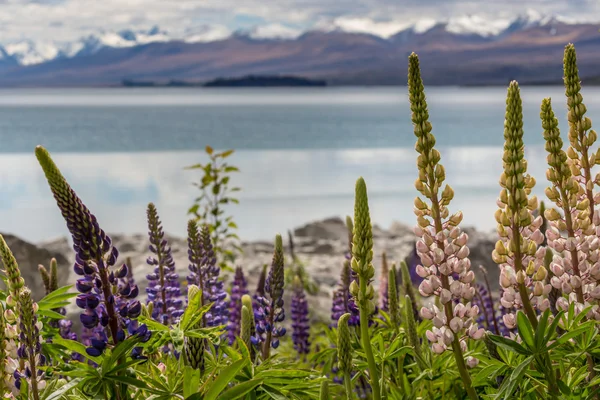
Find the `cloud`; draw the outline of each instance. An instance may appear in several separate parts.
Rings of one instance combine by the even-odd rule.
[[[345,29],[388,36],[398,29],[425,20],[439,19],[471,15],[467,23],[478,22],[473,15],[494,17],[501,21],[532,8],[548,14],[557,14],[569,20],[589,20],[600,14],[600,3],[596,0],[507,0],[500,2],[492,0],[265,0],[121,0],[89,1],[85,0],[0,0],[0,44],[22,39],[68,41],[100,31],[115,31],[123,29],[147,29],[157,24],[175,37],[184,37],[189,30],[199,30],[197,41],[221,38],[236,30],[252,30],[261,37],[271,36],[292,37],[301,31],[320,26],[341,27]],[[210,28],[204,33],[205,26]]]

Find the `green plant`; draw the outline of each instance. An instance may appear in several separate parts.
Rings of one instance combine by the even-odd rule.
[[[241,189],[236,186],[230,186],[231,174],[239,172],[239,169],[225,161],[234,153],[233,149],[216,153],[212,147],[206,146],[205,151],[210,160],[205,163],[200,163],[185,168],[189,170],[201,170],[203,174],[199,182],[194,184],[201,192],[200,196],[195,199],[193,204],[188,211],[196,220],[209,226],[215,250],[219,257],[219,264],[223,267],[233,264],[241,251],[238,235],[234,232],[238,228],[231,215],[226,215],[225,207],[232,204],[238,204],[239,200],[233,195]]]

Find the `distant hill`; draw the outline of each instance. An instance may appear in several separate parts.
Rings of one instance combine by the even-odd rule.
[[[202,86],[207,87],[322,87],[328,84],[322,80],[314,80],[303,78],[288,76],[247,76],[240,78],[220,78],[207,82]]]
[[[293,38],[261,38],[248,33],[210,40],[205,37],[174,38],[157,28],[145,33],[126,31],[100,37],[89,37],[82,41],[41,53],[33,43],[0,47],[0,87],[31,86],[116,86],[124,82],[207,82],[221,77],[260,76],[291,76],[326,82],[330,85],[386,85],[405,84],[407,57],[413,51],[420,54],[424,80],[430,85],[503,85],[516,78],[523,84],[562,83],[562,60],[564,46],[570,42],[576,43],[582,79],[597,77],[600,63],[600,40],[599,25],[567,23],[558,18],[527,18],[516,18],[503,29],[494,31],[485,30],[486,24],[471,26],[469,20],[463,20],[412,26],[386,38],[365,33],[347,32],[340,30],[310,31]]]

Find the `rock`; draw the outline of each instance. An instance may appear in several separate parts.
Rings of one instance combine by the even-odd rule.
[[[400,237],[407,237],[413,235],[414,235],[412,227],[401,223],[396,221],[393,221],[388,230],[391,237],[395,238]]]
[[[477,282],[484,283],[484,273],[480,267],[484,267],[491,289],[495,291],[499,290],[499,267],[493,260],[491,256],[498,238],[494,232],[483,232],[477,231],[473,228],[468,227],[463,230],[469,235],[468,245],[470,252],[469,258],[471,262],[471,269],[476,273]]]
[[[64,248],[64,243],[56,243],[55,249],[43,248],[27,242],[10,234],[3,235],[6,242],[16,259],[22,276],[25,280],[25,284],[29,287],[35,300],[39,300],[45,296],[45,289],[37,267],[41,264],[48,268],[52,258],[56,258],[58,267],[58,283],[60,287],[69,284],[69,277],[71,269],[68,259],[60,252],[56,251],[56,248]]]
[[[310,223],[294,230],[294,236],[299,237],[309,237],[315,239],[322,239],[337,240],[348,236],[346,225],[344,221],[340,218],[336,217],[334,218],[330,218],[320,221]]]
[[[338,284],[345,253],[348,249],[348,235],[345,223],[341,218],[330,218],[322,221],[312,222],[295,230],[294,243],[295,253],[298,259],[305,267],[306,271],[318,288],[316,295],[308,297],[312,318],[328,322],[331,305],[331,296]],[[374,282],[377,288],[380,277],[382,252],[386,252],[390,266],[405,259],[413,250],[416,239],[411,226],[395,222],[387,230],[376,226],[373,228],[374,236],[374,264],[376,272]],[[146,235],[110,235],[120,252],[119,262],[124,262],[130,257],[133,267],[134,277],[140,288],[140,300],[145,301],[146,275],[154,269],[146,264],[147,257],[151,255],[148,249],[148,239]],[[478,266],[482,265],[487,268],[489,280],[493,289],[498,290],[498,268],[492,260],[491,255],[497,236],[490,232],[480,232],[470,228],[464,228],[469,236],[470,260],[479,282],[484,279]],[[254,293],[263,265],[271,265],[273,250],[273,241],[242,242],[243,254],[236,260],[236,265],[242,266],[245,272],[250,292]],[[187,239],[167,236],[172,250],[177,271],[183,282],[188,274]],[[74,261],[74,255],[67,239],[60,239],[40,244],[51,252],[63,254],[63,260]],[[69,267],[68,277],[61,275],[61,284],[74,283],[77,278]],[[230,273],[225,273],[226,287],[230,287]],[[286,263],[290,262],[286,245]],[[37,261],[34,270],[37,275]],[[49,257],[42,262],[48,263]]]

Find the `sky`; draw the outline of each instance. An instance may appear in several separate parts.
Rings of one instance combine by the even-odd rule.
[[[372,33],[382,36],[389,36],[418,21],[425,27],[435,20],[451,18],[467,18],[466,23],[492,20],[498,23],[524,13],[539,13],[557,15],[571,20],[600,22],[600,0],[322,0],[0,0],[0,43],[29,39],[38,40],[70,41],[101,31],[118,31],[123,29],[144,30],[156,25],[174,37],[183,37],[195,34],[219,37],[226,36],[235,31],[253,31],[255,36],[271,37],[276,36],[291,37],[309,29],[330,29],[338,27],[346,30]]]

